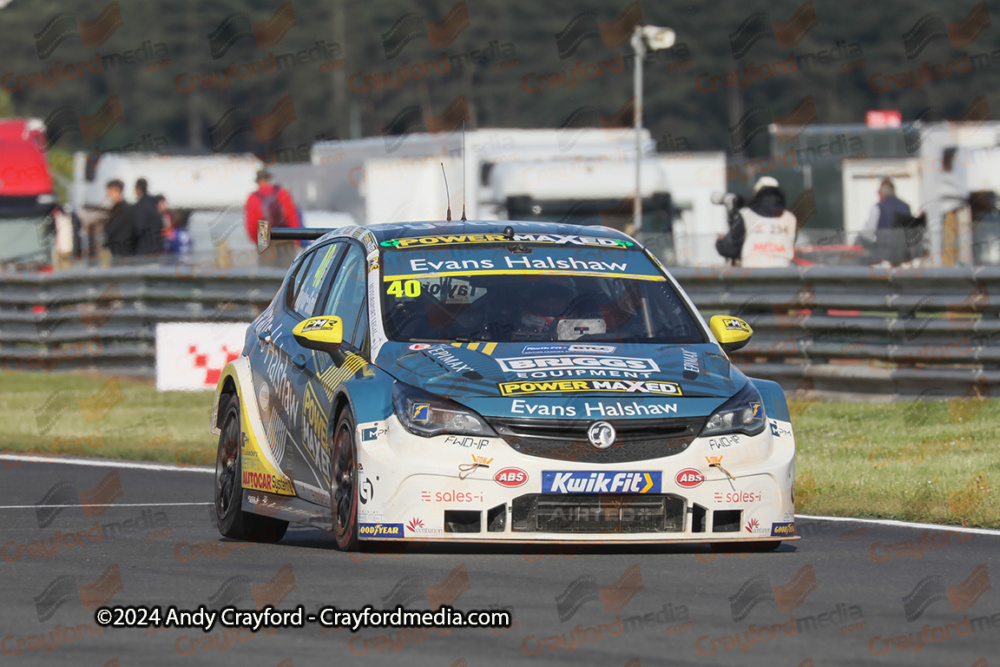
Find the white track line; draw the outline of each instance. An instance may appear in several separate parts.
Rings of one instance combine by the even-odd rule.
[[[125,503],[103,504],[70,504],[48,505],[44,504],[34,505],[22,505],[0,506],[0,510],[19,509],[40,509],[63,508],[97,508],[152,507],[185,506],[195,506],[212,505],[212,502],[178,502],[176,503]]]
[[[158,471],[207,473],[211,474],[215,472],[214,468],[198,466],[184,466],[175,464],[147,463],[101,459],[95,459],[33,455],[8,453],[1,453],[0,460],[16,461],[34,463],[59,464],[113,468],[134,469]]]
[[[796,518],[801,519],[848,523],[858,523],[930,530],[939,530],[995,536],[1000,536],[1000,530],[973,527],[965,528],[960,526],[913,522],[907,522],[894,520],[823,516],[796,514]]]

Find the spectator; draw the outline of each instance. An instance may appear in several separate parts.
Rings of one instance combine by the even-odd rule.
[[[74,236],[73,219],[58,204],[51,209],[50,214],[54,230],[55,240],[53,246],[53,267],[58,270],[69,268],[74,262]]]
[[[273,183],[269,171],[261,169],[257,174],[258,189],[249,196],[246,203],[245,216],[246,230],[252,242],[256,247],[258,221],[267,220],[272,228],[298,228],[302,226],[297,209],[288,191]],[[288,267],[298,252],[299,243],[282,241],[273,243],[270,251],[261,256],[261,261],[265,264],[281,267]]]
[[[268,220],[272,228],[301,228],[301,223],[298,212],[289,192],[277,185],[273,184],[269,171],[261,169],[257,174],[256,178],[258,189],[249,196],[246,203],[245,212],[246,229],[251,241],[256,245],[257,237],[257,225],[259,220]]]
[[[73,255],[75,260],[80,260],[83,256],[83,248],[86,231],[83,224],[83,220],[76,209],[70,205],[65,206],[65,212],[71,217],[73,233]]]
[[[135,252],[135,227],[132,213],[123,198],[124,184],[120,179],[113,179],[107,183],[105,200],[102,206],[104,215],[103,226],[105,234],[104,245],[110,252],[114,260],[133,256]]]
[[[733,203],[730,209],[730,233],[718,237],[716,247],[720,255],[749,268],[773,268],[790,266],[794,258],[794,248],[797,231],[797,221],[794,215],[785,208],[785,199],[779,188],[779,182],[772,177],[765,176],[758,179],[754,188],[754,196],[746,206],[735,196],[728,200]]]
[[[157,195],[154,199],[158,214],[162,222],[162,226],[165,234],[167,229],[172,226],[172,214],[165,196],[161,195]]]
[[[140,178],[136,181],[135,190],[137,201],[133,208],[133,213],[135,228],[135,254],[145,257],[155,257],[163,253],[163,235],[164,227],[162,217],[157,209],[157,204],[155,198],[149,195],[147,179]]]
[[[909,205],[896,197],[894,184],[887,178],[881,182],[878,191],[879,201],[873,207],[862,235],[864,240],[870,245],[870,257],[873,263],[887,262],[897,264],[911,259],[905,234],[906,226],[911,217],[911,210]]]
[[[969,200],[968,174],[965,165],[968,159],[963,159],[957,148],[949,147],[943,150],[941,173],[937,179],[938,205],[940,212],[940,233],[932,235],[932,240],[940,238],[941,252],[940,263],[945,266],[971,265],[972,261],[972,221]]]
[[[186,217],[179,215],[170,215],[167,211],[166,199],[162,196],[157,196],[156,202],[161,211],[168,221],[168,227],[164,230],[163,249],[164,253],[171,256],[176,261],[186,261],[190,259],[193,245],[191,237],[186,227]]]

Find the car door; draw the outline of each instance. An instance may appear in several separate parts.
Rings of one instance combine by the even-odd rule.
[[[367,273],[363,248],[359,244],[345,241],[339,244],[343,249],[333,270],[328,272],[321,298],[311,316],[327,315],[340,317],[343,324],[343,343],[337,359],[325,352],[301,348],[305,363],[294,365],[292,372],[296,374],[295,387],[299,389],[302,408],[301,446],[297,451],[294,463],[299,473],[294,479],[297,493],[302,497],[324,505],[329,505],[331,413],[337,387],[360,372],[367,363],[368,330],[366,286]]]
[[[301,475],[309,475],[309,468],[304,466],[300,453],[303,427],[301,378],[296,371],[305,364],[309,351],[298,345],[292,334],[293,327],[315,311],[330,267],[335,266],[343,249],[339,244],[326,244],[306,251],[296,267],[281,303],[280,313],[276,313],[268,330],[257,332],[259,343],[256,347],[257,354],[251,358],[259,409],[267,440],[282,472],[294,480]]]
[[[291,306],[315,257],[316,252],[307,252],[290,267],[291,278],[283,284],[284,293],[277,296],[274,302],[272,317],[255,325],[256,344],[250,350],[249,357],[256,409],[264,429],[264,438],[280,470],[287,475],[292,474],[292,450],[288,412],[291,407],[293,392],[289,373],[290,357],[282,344],[289,338],[293,325],[291,311]]]
[[[287,326],[282,328],[275,343],[279,348],[281,356],[288,361],[285,367],[291,399],[282,414],[287,420],[290,439],[289,464],[296,494],[308,501],[323,504],[328,503],[329,455],[325,444],[326,432],[314,430],[320,418],[329,407],[318,402],[310,382],[317,359],[330,356],[299,345],[292,334],[293,327],[303,320],[313,316],[320,310],[323,296],[326,292],[346,249],[345,242],[331,242],[309,250],[313,258],[304,269],[289,303],[287,314]]]

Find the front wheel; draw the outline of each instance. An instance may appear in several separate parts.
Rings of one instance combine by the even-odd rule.
[[[358,547],[358,527],[357,516],[358,512],[357,457],[354,439],[355,425],[349,407],[342,411],[334,430],[331,461],[331,498],[333,518],[333,531],[338,550],[351,551]]]
[[[240,406],[239,399],[235,394],[230,399],[225,409],[223,427],[221,431],[217,455],[215,494],[215,508],[219,531],[223,536],[234,539],[274,542],[279,541],[284,535],[288,527],[288,522],[242,511]]]

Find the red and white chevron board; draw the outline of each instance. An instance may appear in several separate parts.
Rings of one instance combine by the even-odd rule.
[[[243,346],[248,324],[240,323],[161,323],[156,326],[156,382],[158,391],[215,389],[221,372],[225,365],[239,356]]]

